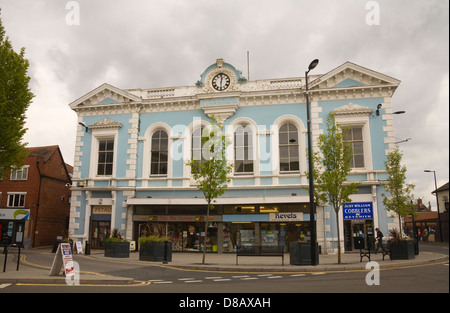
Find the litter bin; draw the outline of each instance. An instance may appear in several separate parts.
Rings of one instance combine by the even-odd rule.
[[[354,249],[365,249],[364,237],[354,237]]]
[[[289,244],[290,252],[290,265],[311,265],[312,261],[311,254],[311,243],[309,242],[293,242]],[[319,264],[319,256],[318,258],[319,251],[319,247],[317,242],[316,244],[316,264]]]

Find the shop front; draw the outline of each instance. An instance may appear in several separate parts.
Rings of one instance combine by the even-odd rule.
[[[291,203],[293,204],[268,204],[216,205],[211,212],[207,223],[208,229],[206,248],[206,252],[221,253],[235,253],[237,246],[284,246],[288,252],[289,242],[310,240],[309,225],[309,214],[306,214],[307,204]],[[140,237],[150,235],[167,236],[172,242],[174,252],[201,252],[203,248],[203,243],[205,228],[206,206],[182,205],[155,205],[151,206],[135,206],[133,210],[133,239],[138,243]]]
[[[263,247],[278,246],[284,246],[285,251],[289,252],[289,243],[299,241],[310,241],[309,220],[305,220],[303,212],[299,212],[298,206],[285,205],[284,212],[262,213],[266,210],[276,211],[280,210],[280,205],[266,205],[264,206],[253,206],[259,209],[260,213],[252,214],[223,214],[224,227],[223,237],[223,252],[235,252],[237,247],[242,246],[259,246]],[[296,210],[297,212],[289,212],[286,210]]]
[[[343,208],[344,232],[344,241],[345,251],[350,251],[362,249],[366,249],[370,241],[373,249],[374,247],[375,236],[373,218],[373,206],[372,202],[356,202],[354,203],[344,203]]]
[[[104,240],[109,237],[111,229],[111,222],[112,206],[108,205],[93,205],[92,208],[91,220],[90,235],[90,243],[92,249],[104,249]]]
[[[23,245],[25,237],[25,223],[29,220],[30,214],[30,209],[26,209],[22,208],[19,209],[15,208],[0,208],[0,245],[4,245],[15,244]]]
[[[139,238],[147,235],[166,236],[172,243],[172,252],[198,252],[203,251],[203,242],[205,235],[205,216],[179,215],[155,215],[149,216],[141,215],[137,216],[133,216],[135,239],[139,247]],[[221,216],[210,216],[208,223],[208,232],[206,246],[206,252],[218,252],[218,228],[221,220]]]

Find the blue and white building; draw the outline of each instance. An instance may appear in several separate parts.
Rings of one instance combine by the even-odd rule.
[[[186,162],[201,150],[200,137],[201,129],[210,125],[212,115],[222,121],[231,141],[227,151],[227,158],[234,168],[228,191],[218,199],[209,221],[207,249],[214,252],[232,252],[235,245],[284,245],[288,247],[289,242],[309,239],[309,204],[307,170],[307,125],[304,77],[248,81],[239,70],[221,58],[204,70],[200,80],[190,86],[123,90],[105,83],[69,105],[78,115],[70,223],[70,237],[79,241],[90,241],[93,248],[101,248],[103,239],[114,228],[119,229],[128,240],[137,240],[146,229],[165,233],[172,239],[174,251],[199,251],[206,215],[206,203],[202,193],[198,191]],[[324,132],[327,116],[333,111],[337,122],[350,127],[351,131],[348,140],[352,143],[354,154],[349,180],[362,183],[352,198],[352,202],[340,210],[341,238],[346,251],[353,249],[354,236],[371,236],[377,226],[385,233],[396,223],[396,218],[386,211],[382,203],[383,183],[387,178],[385,168],[386,154],[395,147],[395,142],[391,99],[399,84],[399,80],[352,63],[347,62],[325,74],[309,76],[312,118],[312,135],[314,149],[319,135]],[[316,208],[317,238],[323,253],[334,253],[337,248],[336,215],[328,204],[321,204]]]

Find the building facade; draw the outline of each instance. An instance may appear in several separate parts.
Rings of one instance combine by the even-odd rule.
[[[0,181],[0,243],[5,244],[13,243],[21,244],[28,248],[54,244],[57,236],[67,236],[68,232],[71,190],[70,192],[72,167],[66,164],[58,146],[48,146],[27,148],[28,156],[24,166],[11,171],[6,178]]]
[[[83,242],[90,241],[92,248],[101,248],[104,239],[114,227],[119,229],[128,240],[136,240],[147,231],[167,234],[172,239],[174,251],[200,251],[206,215],[206,202],[195,186],[187,160],[201,155],[201,131],[210,124],[212,116],[223,122],[230,144],[227,150],[227,160],[234,166],[229,189],[218,200],[208,222],[207,252],[233,252],[235,247],[241,245],[287,245],[296,240],[310,240],[309,225],[310,221],[307,170],[307,127],[305,89],[305,77],[248,81],[239,70],[221,58],[203,71],[200,79],[193,86],[123,90],[108,84],[102,85],[70,104],[78,116],[78,120],[70,221],[70,237]],[[387,178],[384,163],[395,142],[391,99],[400,82],[388,76],[352,63],[348,62],[323,75],[309,75],[309,86],[312,111],[312,129],[313,147],[317,149],[317,138],[324,130],[327,116],[334,113],[337,122],[351,128],[347,140],[353,145],[354,155],[349,180],[361,183],[358,191],[340,212],[341,236],[346,250],[353,249],[354,236],[371,236],[377,226],[385,233],[397,222],[383,207],[381,195],[384,191],[383,183]],[[336,216],[333,209],[326,204],[321,204],[316,211],[317,237],[323,253],[337,252]]]

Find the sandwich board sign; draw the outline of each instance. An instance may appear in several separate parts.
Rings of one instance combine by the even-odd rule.
[[[50,272],[50,276],[58,276],[60,272],[63,266],[65,277],[71,277],[75,275],[71,248],[70,243],[60,243],[54,258]]]

